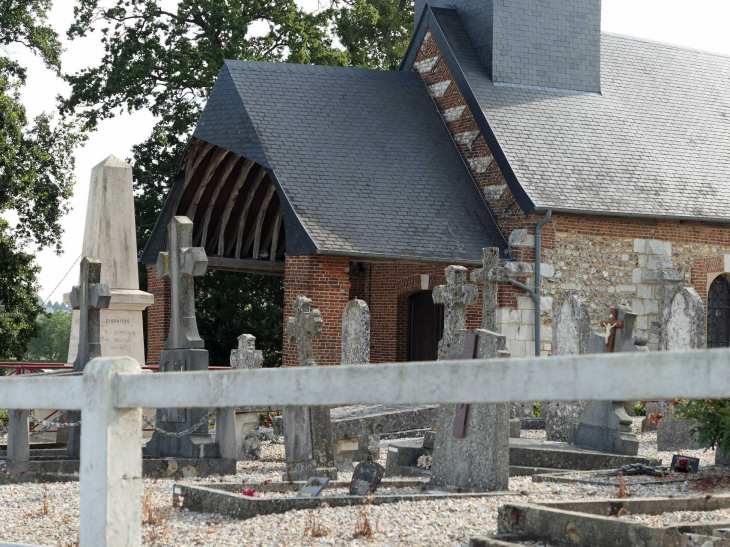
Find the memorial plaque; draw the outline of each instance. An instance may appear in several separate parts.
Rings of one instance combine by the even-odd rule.
[[[298,493],[298,497],[314,497],[318,496],[328,483],[330,478],[324,477],[311,477],[307,482],[300,490]]]
[[[374,493],[379,485],[384,475],[385,471],[384,467],[376,462],[366,461],[357,465],[354,471],[350,487],[349,495],[358,495],[363,496],[369,493]]]
[[[670,469],[674,472],[689,473],[696,474],[698,471],[700,460],[696,458],[680,455],[674,455],[671,464]]]

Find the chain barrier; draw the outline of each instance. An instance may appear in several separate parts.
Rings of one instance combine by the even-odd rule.
[[[154,428],[155,432],[171,437],[182,437],[191,433],[196,430],[209,421],[211,415],[215,413],[215,409],[211,409],[193,426],[185,430],[177,432],[170,432],[157,427],[153,422],[153,420],[148,418],[143,414],[143,429],[150,427]]]

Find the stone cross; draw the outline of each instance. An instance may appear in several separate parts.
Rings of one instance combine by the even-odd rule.
[[[193,222],[185,216],[174,216],[168,225],[167,235],[170,252],[159,252],[157,263],[157,269],[160,279],[171,279],[171,312],[169,334],[165,344],[165,349],[204,348],[204,343],[198,332],[195,314],[194,289],[194,278],[205,274],[208,262],[205,250],[200,247],[192,247]]]
[[[498,267],[499,263],[499,248],[483,248],[483,268],[476,269],[471,272],[471,281],[482,284],[483,301],[482,312],[482,321],[481,325],[482,329],[496,332],[497,326],[496,316],[498,305],[497,297],[498,287],[497,282],[491,275],[492,270]]]
[[[108,308],[111,298],[111,294],[108,286],[100,283],[102,264],[98,259],[85,257],[81,260],[80,271],[80,284],[73,287],[70,299],[72,308],[79,311],[79,339],[77,355],[74,365],[74,370],[81,371],[91,359],[101,356],[100,332],[100,309]]]
[[[433,301],[437,304],[444,304],[444,333],[439,345],[438,356],[439,360],[445,359],[454,352],[452,348],[455,344],[459,333],[466,329],[466,307],[478,301],[478,287],[467,283],[467,271],[466,267],[450,265],[445,270],[446,284],[438,286],[433,290]]]
[[[359,299],[355,299],[348,302],[343,313],[342,326],[342,339],[341,364],[345,365],[370,363],[370,312],[367,303]]]
[[[323,321],[321,317],[321,312],[317,309],[311,310],[312,299],[304,296],[298,296],[294,303],[295,316],[287,318],[286,329],[289,342],[296,341],[298,352],[298,362],[299,366],[309,366],[316,365],[314,358],[313,344],[312,342],[313,336],[321,333]]]
[[[238,337],[238,348],[231,350],[230,361],[230,366],[235,369],[250,369],[261,368],[263,361],[262,351],[255,348],[255,336],[248,334],[243,334]]]

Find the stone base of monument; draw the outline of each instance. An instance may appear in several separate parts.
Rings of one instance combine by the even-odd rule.
[[[638,454],[639,442],[636,434],[631,431],[631,418],[627,415],[622,402],[594,402],[581,414],[580,421],[575,432],[575,438],[568,441],[579,447],[616,454],[634,456]]]
[[[69,459],[35,457],[31,456],[30,461],[20,462],[9,462],[0,460],[0,484],[39,483],[79,481],[79,460]],[[150,478],[179,478],[236,475],[236,460],[230,459],[198,459],[150,458],[144,457],[143,462],[143,476]]]
[[[350,482],[341,481],[331,481],[318,497],[297,497],[297,492],[307,483],[303,481],[293,482],[247,484],[222,483],[204,484],[176,484],[173,488],[173,506],[196,512],[217,514],[240,519],[249,519],[260,515],[284,513],[291,510],[312,509],[320,507],[324,503],[331,507],[359,506],[364,504],[377,505],[389,503],[484,497],[505,495],[509,492],[454,492],[443,489],[430,490],[422,480],[383,480],[372,497],[349,495]],[[243,486],[253,489],[259,497],[245,496],[241,494]]]
[[[636,463],[651,464],[650,460],[646,458],[605,453],[579,448],[567,443],[529,439],[511,438],[509,456],[510,462],[510,476],[526,476],[565,471],[582,471],[616,469],[625,465]],[[388,452],[386,462],[386,477],[429,477],[431,472],[417,466],[419,457],[433,453],[428,448],[424,448],[422,439],[404,439],[388,443]]]
[[[714,495],[710,496],[679,498],[650,498],[610,499],[583,501],[544,502],[529,504],[506,503],[498,511],[498,534],[488,537],[473,537],[470,542],[470,547],[515,547],[530,542],[548,545],[614,546],[673,547],[711,546],[716,547],[730,547],[730,520],[710,520],[701,518],[692,522],[681,522],[683,512],[711,512],[730,508],[730,495]],[[646,516],[649,521],[651,516],[666,515],[662,520],[669,523],[663,526],[653,525],[629,518],[615,518],[624,514]]]
[[[286,465],[287,469],[282,477],[282,481],[290,482],[293,481],[306,481],[310,477],[326,477],[332,480],[336,480],[338,471],[336,467],[317,467],[313,465],[311,460],[303,462],[287,463]]]

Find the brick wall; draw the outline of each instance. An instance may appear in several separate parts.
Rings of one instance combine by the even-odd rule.
[[[350,298],[350,262],[348,258],[316,255],[303,255],[299,256],[286,256],[285,267],[285,291],[283,361],[284,366],[297,366],[296,344],[288,341],[286,334],[286,318],[294,316],[293,302],[297,296],[306,296],[312,299],[312,307],[320,310],[323,321],[322,334],[314,338],[314,354],[317,365],[335,365],[341,362],[341,342],[342,314],[346,305]]]
[[[146,365],[158,365],[160,353],[163,349],[168,334],[170,322],[170,280],[162,280],[158,277],[155,263],[147,266],[147,292],[154,294],[154,304],[147,309],[148,326],[147,331],[147,350]]]

